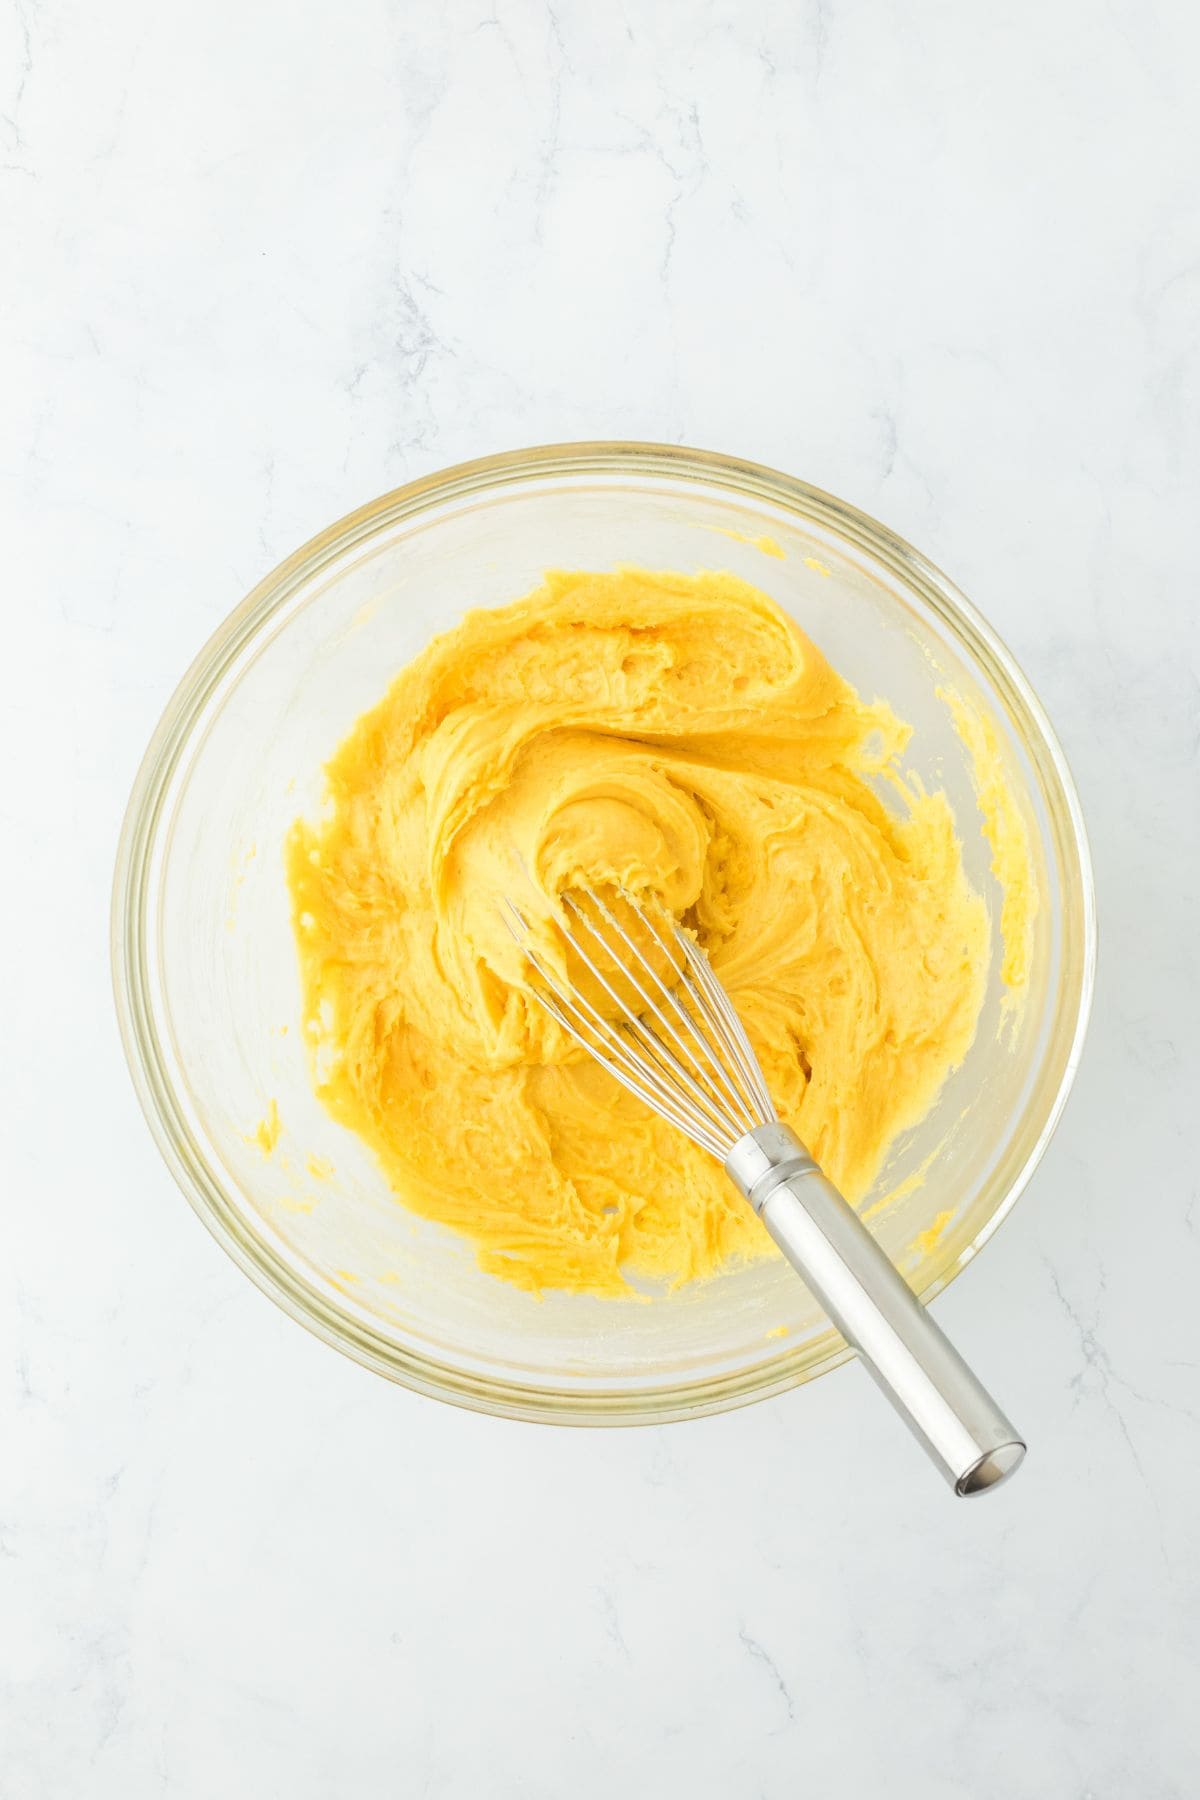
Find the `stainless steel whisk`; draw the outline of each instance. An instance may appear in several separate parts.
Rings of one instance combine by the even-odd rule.
[[[596,985],[596,1000],[562,978],[538,949],[528,919],[510,899],[502,904],[507,923],[535,974],[530,989],[548,1013],[627,1089],[720,1162],[796,1271],[960,1496],[971,1496],[994,1488],[1018,1467],[1026,1444],[912,1292],[873,1237],[788,1126],[779,1121],[744,1027],[703,952],[669,917],[623,893],[610,904],[590,888],[562,896],[562,913],[555,926],[565,948]]]

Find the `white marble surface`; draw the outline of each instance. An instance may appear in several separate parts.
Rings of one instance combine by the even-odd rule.
[[[390,1794],[446,1800],[599,1800],[616,1792],[755,1800],[805,1795],[933,1800],[1165,1800],[1198,1792],[1197,1219],[1198,583],[1200,229],[1193,96],[1200,27],[1187,0],[788,3],[319,0],[6,0],[0,38],[3,601],[3,1253],[0,1257],[0,1784],[5,1800],[266,1800]],[[722,1420],[641,1433],[563,1433],[473,1418],[393,1390],[311,1340],[251,1288],[201,1230],[156,1157],[125,1077],[107,989],[107,887],[122,806],[146,737],[190,655],[254,579],[324,522],[407,477],[499,447],[595,435],[677,439],[770,461],[846,496],[912,537],[977,599],[1029,669],[1074,761],[1093,835],[1103,933],[1096,1017],[1073,1103],[1035,1182],[1002,1234],[938,1308],[1028,1425],[1035,1451],[1014,1487],[978,1508],[945,1499],[916,1458],[875,1479],[863,1465],[881,1416],[858,1371]]]

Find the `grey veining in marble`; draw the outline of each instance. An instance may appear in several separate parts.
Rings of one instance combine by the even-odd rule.
[[[417,1800],[601,1800],[615,1792],[769,1800],[800,1794],[923,1800],[1183,1800],[1197,1792],[1200,1653],[1196,917],[1200,894],[1200,148],[1193,105],[1200,25],[1184,0],[951,5],[950,0],[641,0],[366,0],[358,7],[277,0],[6,0],[0,19],[0,503],[4,644],[0,891],[6,993],[0,1051],[0,1790],[7,1800],[258,1800],[394,1794]],[[141,749],[175,680],[207,634],[265,569],[330,519],[406,478],[490,449],[591,435],[676,439],[776,463],[863,506],[916,542],[963,585],[1014,648],[1055,719],[1077,774],[1093,837],[1103,937],[1095,1022],[1074,1098],[1049,1155],[1009,1224],[938,1307],[1027,1424],[1034,1451],[1013,1487],[977,1508],[945,1501],[915,1455],[911,1482],[865,1492],[854,1476],[876,1397],[847,1373],[738,1415],[662,1431],[565,1434],[461,1415],[389,1388],[321,1347],[258,1296],[197,1225],[150,1144],[122,1065],[107,987],[107,894],[117,827]]]

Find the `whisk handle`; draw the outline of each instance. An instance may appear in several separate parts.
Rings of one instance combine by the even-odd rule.
[[[726,1171],[756,1210],[776,1243],[959,1495],[970,1496],[995,1487],[1017,1468],[1025,1453],[1024,1441],[908,1286],[880,1246],[787,1126],[773,1124],[759,1127],[739,1141],[725,1163]]]

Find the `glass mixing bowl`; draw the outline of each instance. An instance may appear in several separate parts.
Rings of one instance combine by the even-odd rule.
[[[785,1389],[835,1366],[848,1352],[782,1260],[740,1268],[647,1303],[550,1294],[540,1301],[478,1270],[470,1245],[447,1229],[418,1219],[391,1195],[366,1148],[328,1116],[313,1094],[299,1018],[299,985],[281,851],[291,821],[320,811],[323,761],[396,672],[467,607],[501,605],[534,587],[548,566],[728,567],[771,593],[866,697],[884,696],[915,729],[905,763],[953,802],[970,880],[989,898],[994,968],[975,1044],[922,1125],[895,1144],[863,1213],[924,1300],[957,1276],[1013,1205],[1053,1132],[1079,1059],[1094,975],[1094,897],[1081,812],[1062,753],[1037,701],[1004,646],[949,581],[904,542],[850,506],[774,471],[717,455],[651,445],[580,444],[511,453],[457,467],[391,493],[329,528],[262,581],[206,645],[172,698],[138,773],[119,847],[113,911],[114,980],[121,1031],[139,1098],[168,1166],[204,1222],[244,1270],[294,1318],[362,1363],[421,1392],[498,1414],[579,1423],[666,1421],[727,1408]],[[936,691],[948,685],[991,719],[1008,781],[1027,823],[1040,899],[1027,1002],[1009,1030],[999,980],[999,895],[976,808],[970,760]],[[269,1155],[255,1133],[275,1104],[281,1134]]]

